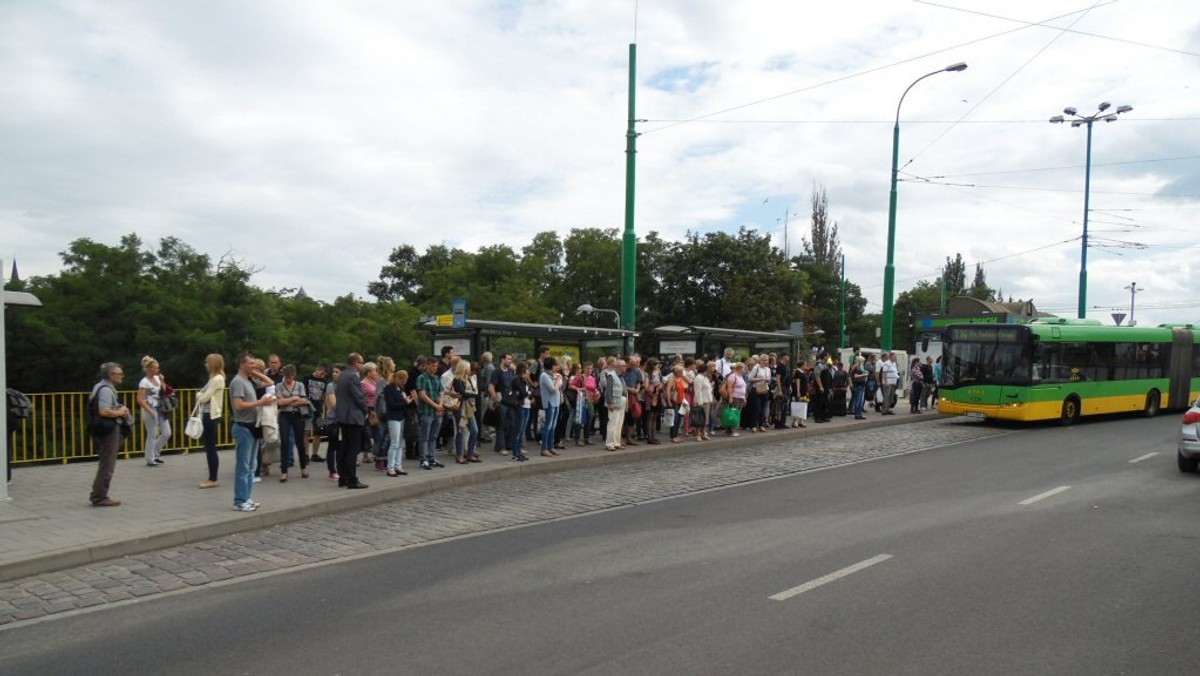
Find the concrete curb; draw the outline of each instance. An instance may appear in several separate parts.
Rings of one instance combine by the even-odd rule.
[[[403,482],[378,485],[364,491],[340,491],[313,503],[263,511],[230,519],[147,534],[103,544],[66,549],[0,564],[0,583],[41,574],[282,525],[321,516],[415,498],[449,488],[582,469],[732,449],[766,443],[797,441],[863,428],[877,428],[944,419],[939,415],[912,415],[904,413],[891,418],[869,417],[867,421],[826,425],[810,424],[807,428],[772,431],[765,434],[742,433],[737,437],[717,435],[710,442],[673,444],[664,436],[661,445],[640,444],[635,448],[580,457],[565,456],[547,462],[511,463],[488,462],[486,469],[465,473],[446,473],[427,478],[411,477]]]

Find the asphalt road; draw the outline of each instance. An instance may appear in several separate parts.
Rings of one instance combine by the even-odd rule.
[[[1200,599],[1192,586],[1199,534],[1200,477],[1179,475],[1173,455],[1178,416],[1100,421],[1069,428],[1039,427],[981,441],[648,504],[226,585],[0,631],[0,673],[6,674],[713,674],[1189,674],[1200,664],[1194,633],[1200,622]]]

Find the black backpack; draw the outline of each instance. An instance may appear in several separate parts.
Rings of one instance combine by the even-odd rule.
[[[98,397],[99,390],[105,387],[111,387],[107,385],[103,385],[95,391],[88,401],[86,413],[86,423],[89,434],[94,437],[104,437],[111,433],[118,425],[118,420],[115,418],[108,418],[100,415]]]
[[[30,417],[33,411],[33,406],[31,401],[27,395],[19,391],[12,388],[7,388],[6,393],[9,419],[20,420]]]

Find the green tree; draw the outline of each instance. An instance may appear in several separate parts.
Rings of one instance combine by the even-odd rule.
[[[945,282],[945,286],[947,297],[951,296],[960,295],[966,288],[966,266],[961,253],[956,253],[955,258],[951,260],[948,256],[942,272],[942,278]]]
[[[691,232],[684,241],[667,244],[661,260],[661,292],[656,315],[657,323],[686,323],[756,330],[775,330],[787,327],[789,322],[801,314],[800,299],[805,291],[805,275],[790,266],[779,249],[772,246],[769,236],[742,227],[735,236],[722,232],[708,233],[702,236]]]
[[[893,332],[895,348],[910,352],[914,351],[920,318],[937,313],[940,305],[941,290],[939,284],[928,281],[920,281],[915,287],[899,294],[895,303]]]
[[[989,301],[998,301],[1002,299],[987,285],[985,273],[982,264],[977,263],[971,288],[967,290],[967,295],[980,300]]]
[[[828,213],[828,198],[824,188],[814,184],[810,235],[804,239],[802,252],[793,259],[793,265],[807,277],[806,291],[802,300],[803,305],[802,316],[807,333],[819,330],[826,332],[819,343],[835,347],[840,337],[841,319],[841,303],[842,251],[839,240],[837,223],[830,220]],[[855,334],[854,328],[862,316],[867,304],[859,286],[847,280],[845,310],[848,344],[863,339]]]

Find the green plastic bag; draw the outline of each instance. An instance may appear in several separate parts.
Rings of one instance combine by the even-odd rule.
[[[722,413],[722,422],[724,427],[729,428],[736,428],[740,426],[741,413],[739,409],[732,406],[727,406]]]

